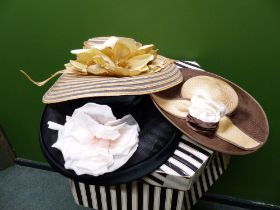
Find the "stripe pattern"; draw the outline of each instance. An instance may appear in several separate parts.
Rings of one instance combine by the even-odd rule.
[[[147,75],[142,75],[131,77],[119,77],[121,78],[113,77],[89,76],[80,76],[69,74],[64,74],[58,78],[58,79],[51,88],[47,91],[43,97],[43,103],[53,103],[87,97],[109,96],[132,95],[137,95],[148,94],[161,91],[172,87],[182,82],[183,78],[180,72],[175,64],[171,64],[166,67],[159,72],[153,74]]]
[[[207,166],[203,172],[203,173],[198,176],[194,183],[188,191],[185,191],[183,203],[184,210],[190,210],[204,194],[224,172],[227,168],[229,163],[230,157],[231,156],[220,153],[215,153],[211,162]]]
[[[194,61],[176,61],[175,63],[178,68],[188,68],[196,70],[204,71],[198,63]]]
[[[147,176],[143,178],[147,183],[158,186],[182,190],[186,190],[190,189],[194,179],[199,175],[206,165],[209,159],[212,157],[213,151],[210,150],[200,145],[193,141],[188,137],[183,134],[179,141],[178,147],[173,154],[159,169]]]
[[[76,203],[79,205],[90,208],[101,210],[161,210],[182,209],[182,206],[184,198],[184,191],[174,190],[150,185],[142,181],[136,181],[126,184],[115,186],[96,186],[80,183],[70,180],[70,184],[73,195]],[[91,194],[87,194],[88,190]]]
[[[169,64],[171,60],[159,55],[157,57],[158,62],[164,63],[165,67],[158,72],[151,74],[146,74],[129,77],[113,77],[91,76],[80,76],[72,74],[62,74],[49,90],[44,94],[43,99],[43,103],[54,103],[81,98],[91,97],[106,96],[135,95],[139,95],[148,94],[165,90],[174,86],[184,81],[177,65],[173,64]],[[98,47],[106,41],[109,37],[97,37],[84,42],[85,47],[88,48],[92,46]]]
[[[156,186],[149,184],[142,180],[138,180],[130,183],[114,186],[98,186],[81,183],[71,180],[70,181],[71,190],[76,203],[82,206],[102,210],[183,210],[190,210],[203,195],[223,173],[227,168],[230,156],[219,153],[215,153],[211,161],[197,178],[189,190],[186,191]]]

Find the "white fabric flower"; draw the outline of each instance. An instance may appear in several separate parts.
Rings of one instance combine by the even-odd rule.
[[[65,168],[74,170],[77,175],[87,174],[95,176],[101,175],[108,172],[111,172],[119,168],[129,160],[136,150],[138,146],[138,138],[139,128],[138,124],[131,115],[127,115],[120,119],[115,118],[110,107],[106,105],[101,105],[93,103],[88,103],[81,107],[75,110],[71,117],[67,116],[65,126],[52,122],[48,121],[49,129],[58,130],[58,139],[56,143],[51,146],[61,150],[65,161]]]
[[[221,103],[217,103],[209,99],[197,94],[198,95],[194,95],[191,99],[191,104],[189,108],[189,114],[194,117],[204,122],[215,123],[219,122],[220,119],[226,114],[227,110],[225,105]]]

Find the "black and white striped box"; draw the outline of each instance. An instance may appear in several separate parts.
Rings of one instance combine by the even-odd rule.
[[[199,176],[209,161],[213,156],[213,151],[210,150],[196,143],[185,135],[181,135],[183,136],[180,138],[178,146],[174,153],[159,169],[147,176],[142,179],[150,184],[157,186],[175,189],[182,190],[189,190],[197,176]]]
[[[172,157],[156,171],[149,175],[131,183],[114,186],[102,186],[90,185],[70,180],[71,189],[76,203],[83,206],[96,209],[105,210],[144,210],[148,209],[159,210],[171,210],[175,209],[179,210],[183,209],[187,210],[191,208],[197,201],[223,173],[227,167],[229,162],[229,156],[209,150],[194,142],[183,135],[180,140],[179,144]],[[196,164],[192,161],[197,160]]]

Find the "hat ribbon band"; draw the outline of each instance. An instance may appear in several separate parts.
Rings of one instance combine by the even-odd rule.
[[[22,74],[26,76],[28,80],[32,82],[34,84],[38,86],[42,86],[48,82],[50,80],[60,74],[62,74],[66,72],[68,70],[66,69],[64,70],[60,70],[56,72],[48,78],[46,80],[39,82],[34,81],[25,71],[21,70],[20,71]]]

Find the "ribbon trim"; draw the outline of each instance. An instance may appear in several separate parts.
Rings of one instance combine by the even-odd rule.
[[[60,70],[56,72],[45,80],[40,82],[37,82],[32,79],[25,71],[21,70],[20,71],[22,74],[26,76],[26,78],[34,84],[38,86],[42,86],[48,82],[50,80],[60,74],[62,74],[66,72],[68,70],[64,69],[66,70]]]

